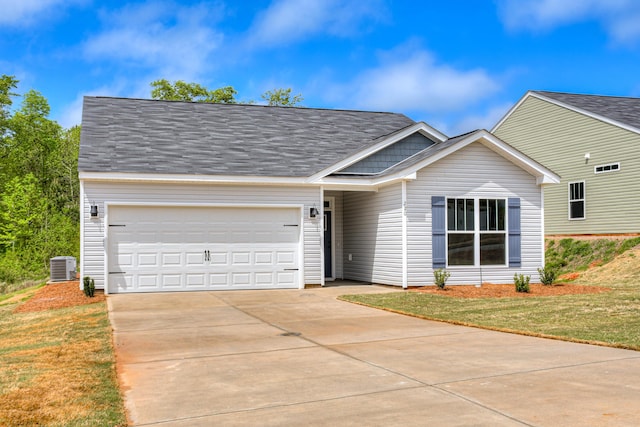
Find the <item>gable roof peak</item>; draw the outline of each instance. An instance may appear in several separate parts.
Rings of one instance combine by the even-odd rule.
[[[580,94],[560,92],[542,91],[529,91],[524,98],[530,95],[586,115],[596,119],[600,120],[640,133],[640,98],[617,96],[585,94]]]

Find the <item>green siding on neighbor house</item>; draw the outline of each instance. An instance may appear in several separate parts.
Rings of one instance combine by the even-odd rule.
[[[640,233],[640,134],[619,127],[529,95],[492,133],[561,176],[561,183],[544,187],[545,209],[545,234],[593,234]],[[586,220],[568,220],[568,183],[585,180],[586,202]],[[620,171],[595,174],[594,166],[620,162]],[[589,161],[584,160],[587,152],[590,156]]]

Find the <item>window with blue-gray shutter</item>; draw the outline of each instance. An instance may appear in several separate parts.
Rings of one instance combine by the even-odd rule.
[[[508,198],[508,217],[509,259],[509,267],[521,267],[521,215],[520,198]]]
[[[431,206],[432,204],[432,265],[433,269],[446,268],[446,246],[445,207],[445,196],[432,196]]]

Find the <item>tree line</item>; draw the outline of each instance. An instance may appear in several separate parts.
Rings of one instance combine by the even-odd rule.
[[[79,185],[77,165],[80,141],[80,125],[66,129],[50,118],[50,106],[46,98],[38,91],[31,89],[22,94],[15,93],[19,82],[15,76],[1,75],[0,80],[0,285],[47,277],[50,257],[68,255],[79,258]],[[231,86],[209,89],[199,84],[181,81],[169,82],[164,78],[151,83],[151,95],[152,99],[220,103],[239,103],[236,97],[237,91]],[[303,99],[301,95],[292,95],[291,90],[278,88],[264,93],[261,97],[268,105],[289,107],[299,105]]]

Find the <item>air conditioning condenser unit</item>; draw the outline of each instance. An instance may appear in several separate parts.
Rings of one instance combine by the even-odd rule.
[[[56,281],[67,281],[76,279],[76,259],[71,256],[59,256],[50,259],[50,280],[55,282]]]

